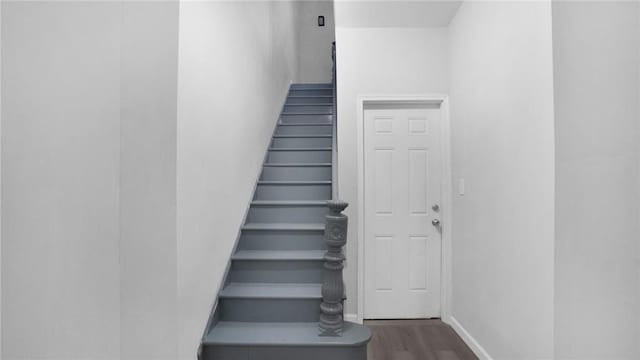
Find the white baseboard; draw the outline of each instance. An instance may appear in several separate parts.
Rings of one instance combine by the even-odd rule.
[[[494,360],[488,353],[470,333],[451,315],[449,318],[449,323],[455,331],[469,347],[475,354],[480,360]]]
[[[358,317],[357,314],[351,314],[345,313],[343,316],[345,321],[347,321],[355,323],[360,323],[360,324],[362,323],[358,321]]]

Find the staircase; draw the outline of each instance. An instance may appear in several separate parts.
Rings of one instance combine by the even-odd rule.
[[[345,359],[366,360],[366,347],[371,335],[368,328],[344,321],[342,336],[319,336],[320,303],[324,300],[321,291],[327,247],[324,237],[325,218],[328,213],[327,200],[332,199],[333,158],[333,84],[295,84],[290,87],[287,99],[275,131],[247,214],[221,292],[202,341],[200,359],[251,360],[288,360]]]

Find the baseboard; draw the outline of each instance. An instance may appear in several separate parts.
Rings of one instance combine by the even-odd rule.
[[[488,353],[470,333],[451,315],[449,318],[449,323],[455,331],[469,347],[475,354],[480,360],[494,360]]]
[[[358,320],[358,318],[357,314],[351,314],[345,313],[343,316],[345,321],[347,321],[355,323],[359,323],[361,324]]]

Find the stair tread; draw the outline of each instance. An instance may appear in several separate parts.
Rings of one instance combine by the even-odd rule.
[[[343,332],[342,336],[319,336],[318,322],[293,323],[257,322],[236,322],[222,321],[217,323],[205,337],[203,341],[204,345],[230,345],[281,346],[285,345],[306,346],[333,346],[338,347],[342,346],[349,347],[364,345],[371,337],[371,331],[365,326],[349,322],[344,322]]]
[[[316,95],[311,94],[307,95],[288,95],[289,98],[333,98],[333,95],[324,95],[318,94]]]
[[[247,223],[243,226],[243,230],[324,230],[326,224],[322,223]]]
[[[312,181],[296,181],[276,180],[260,180],[262,181],[258,181],[258,185],[327,185],[332,183],[332,181],[330,180]]]
[[[303,82],[301,83],[293,83],[292,82],[291,87],[308,86],[312,87],[316,86],[321,87],[331,87],[333,84],[329,82],[324,83],[320,82]]]
[[[322,250],[238,250],[232,257],[233,259],[240,260],[323,260],[326,251]]]
[[[321,298],[321,284],[299,283],[237,283],[233,282],[226,285],[220,294],[221,298],[247,298],[270,299],[316,299]]]
[[[330,112],[282,112],[281,115],[286,116],[311,115],[331,115],[334,113]]]
[[[312,134],[308,135],[274,135],[273,138],[332,138],[332,135],[315,134]]]
[[[250,205],[263,206],[267,205],[278,206],[324,206],[328,205],[326,200],[254,200]]]
[[[264,166],[271,167],[329,167],[333,165],[330,163],[266,163],[262,165]]]
[[[303,123],[279,123],[278,126],[330,126],[333,124],[330,122],[324,122],[316,123],[307,122]]]
[[[281,151],[285,152],[290,151],[331,151],[333,147],[297,147],[295,148],[292,147],[288,148],[269,148],[269,151]]]
[[[305,103],[305,102],[290,104],[284,104],[287,106],[332,106],[333,104],[333,102],[332,101],[328,101],[324,103]]]

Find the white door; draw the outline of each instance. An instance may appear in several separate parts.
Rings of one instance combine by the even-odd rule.
[[[440,220],[441,180],[441,111],[438,105],[413,105],[409,107],[398,106],[364,109],[364,223],[365,284],[364,317],[368,319],[401,318],[423,318],[440,316],[441,246],[440,226],[431,222]]]

